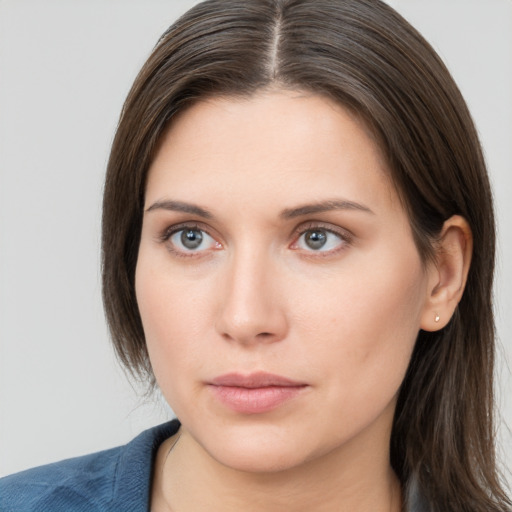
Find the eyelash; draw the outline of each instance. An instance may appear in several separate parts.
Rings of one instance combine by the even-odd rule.
[[[334,235],[339,238],[341,244],[337,248],[327,251],[320,251],[311,250],[305,252],[304,256],[313,258],[324,257],[330,257],[335,255],[344,250],[353,243],[353,235],[346,230],[334,228],[331,224],[327,225],[321,222],[310,221],[309,223],[303,224],[296,229],[293,236],[294,241],[291,245],[292,248],[298,244],[301,237],[308,233],[308,232],[321,231]],[[294,250],[301,250],[298,248]]]
[[[199,231],[206,234],[211,238],[215,240],[215,237],[211,235],[206,227],[197,223],[184,223],[182,224],[174,225],[165,229],[158,239],[161,243],[166,243],[168,249],[174,256],[183,258],[204,257],[204,251],[184,251],[178,250],[170,243],[168,243],[173,235],[186,230],[193,231]],[[218,246],[220,245],[217,241]]]
[[[288,246],[293,250],[301,250],[294,246],[298,245],[300,238],[309,232],[322,231],[334,235],[340,239],[341,246],[329,251],[314,250],[306,251],[304,256],[316,258],[333,256],[341,251],[345,250],[353,241],[353,236],[350,232],[340,229],[334,229],[331,224],[327,225],[321,222],[312,221],[301,225],[294,231],[293,236],[294,241]],[[168,243],[173,235],[185,230],[198,231],[202,232],[214,240],[216,240],[206,227],[197,223],[184,223],[167,227],[158,238],[159,242],[167,244],[168,249],[174,256],[183,258],[200,257],[204,257],[206,250],[192,251],[185,251],[177,250],[172,244]],[[220,246],[216,249],[222,248],[222,244],[216,242]]]

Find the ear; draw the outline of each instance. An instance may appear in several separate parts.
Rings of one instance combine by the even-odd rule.
[[[435,247],[435,261],[429,264],[428,271],[428,287],[426,300],[421,319],[421,329],[428,331],[437,331],[446,326],[450,320],[463,294],[471,261],[473,246],[473,239],[471,230],[466,220],[458,214],[445,221],[438,241]]]

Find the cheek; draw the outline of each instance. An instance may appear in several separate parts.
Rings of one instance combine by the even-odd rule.
[[[387,258],[384,254],[379,262],[373,261],[371,265],[361,260],[361,267],[352,266],[349,272],[340,272],[330,280],[320,283],[314,292],[297,299],[295,308],[297,312],[295,323],[300,325],[301,337],[313,365],[323,366],[333,386],[332,402],[342,403],[367,401],[381,404],[395,395],[404,377],[419,329],[426,285],[421,263],[415,251],[411,251],[410,256],[396,261],[396,255]],[[316,340],[314,344],[306,340]]]
[[[201,312],[204,308],[201,302],[205,300],[204,295],[192,293],[196,289],[189,285],[185,291],[175,272],[170,271],[168,263],[160,265],[157,259],[149,259],[141,250],[136,273],[136,295],[145,335],[148,352],[155,377],[164,394],[169,390],[177,389],[173,383],[184,377],[193,363],[201,362],[201,348],[198,340],[202,340],[202,320]]]

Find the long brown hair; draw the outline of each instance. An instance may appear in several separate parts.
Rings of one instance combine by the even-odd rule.
[[[478,136],[465,103],[449,72],[429,44],[395,11],[379,0],[207,0],[189,11],[165,32],[138,76],[125,102],[109,161],[103,202],[103,288],[105,308],[114,344],[121,361],[134,372],[153,380],[134,289],[134,278],[142,221],[142,209],[146,174],[159,139],[174,115],[199,99],[216,95],[247,96],[272,85],[327,95],[358,114],[365,121],[385,155],[391,176],[408,213],[418,251],[425,261],[433,256],[432,246],[445,220],[456,213],[468,220],[474,236],[474,253],[464,295],[449,325],[435,333],[420,332],[398,400],[391,439],[391,463],[404,486],[413,478],[435,511],[509,511],[510,502],[499,484],[494,454],[493,397],[494,334],[492,299],[495,239],[492,197]]]

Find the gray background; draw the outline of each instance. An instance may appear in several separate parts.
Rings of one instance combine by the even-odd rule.
[[[172,414],[159,396],[145,398],[141,387],[128,381],[117,364],[107,338],[100,297],[99,258],[99,232],[102,183],[109,147],[124,97],[157,38],[176,17],[196,2],[160,0],[0,0],[0,475],[36,465],[117,445],[127,441],[142,429],[167,419]],[[499,259],[496,314],[500,340],[498,367],[499,402],[503,419],[500,430],[502,456],[512,468],[512,437],[505,425],[512,425],[512,379],[507,363],[512,357],[512,0],[392,0],[389,1],[427,37],[449,66],[469,104],[480,132],[495,190],[499,227]]]

